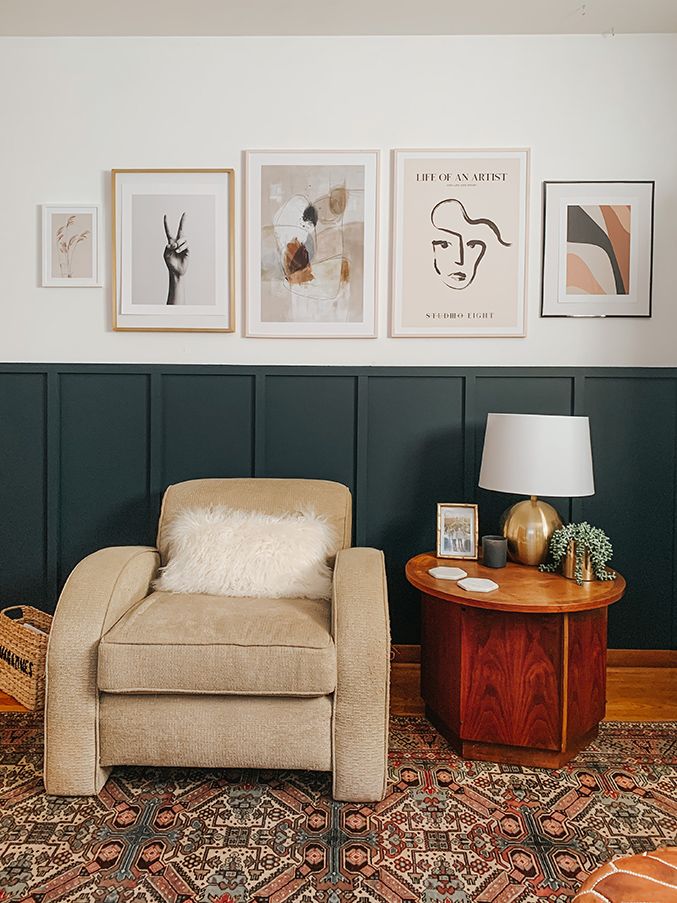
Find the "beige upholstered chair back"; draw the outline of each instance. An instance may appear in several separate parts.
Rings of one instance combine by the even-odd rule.
[[[203,479],[184,482],[167,487],[163,500],[158,530],[157,544],[163,563],[167,560],[166,528],[181,511],[188,508],[202,508],[217,505],[243,510],[254,510],[270,514],[280,514],[310,509],[325,517],[335,528],[338,539],[337,550],[351,546],[352,512],[351,492],[344,485],[334,482],[319,480],[251,478],[234,478],[230,479]]]

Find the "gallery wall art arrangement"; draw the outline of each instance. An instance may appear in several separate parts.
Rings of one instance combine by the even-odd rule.
[[[525,337],[526,324],[528,233],[530,151],[525,148],[466,150],[395,149],[392,153],[390,272],[390,337]],[[244,336],[251,338],[377,338],[378,261],[386,238],[379,222],[380,151],[376,150],[246,151],[244,206]],[[112,171],[112,330],[120,331],[235,332],[235,254],[240,250],[235,233],[235,172],[225,169],[118,169]],[[654,181],[543,182],[542,317],[651,317]],[[42,286],[100,286],[100,207],[43,205]]]

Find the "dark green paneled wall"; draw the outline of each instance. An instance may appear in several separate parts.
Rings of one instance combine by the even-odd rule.
[[[167,484],[190,478],[214,476],[299,476],[338,480],[350,486],[355,500],[354,541],[383,548],[387,558],[394,642],[415,643],[418,639],[418,598],[402,575],[407,557],[434,546],[436,501],[480,501],[480,533],[495,531],[500,513],[513,499],[477,489],[486,414],[490,411],[590,414],[597,490],[591,499],[554,500],[565,517],[585,518],[609,531],[616,551],[614,562],[629,580],[627,597],[609,611],[611,647],[670,648],[677,647],[677,552],[676,517],[677,369],[480,368],[321,368],[148,365],[0,365],[0,550],[0,603],[26,601],[52,611],[61,585],[76,562],[92,550],[111,544],[153,543],[161,495]]]

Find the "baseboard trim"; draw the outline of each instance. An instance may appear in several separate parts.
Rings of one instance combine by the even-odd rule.
[[[672,667],[677,668],[677,650],[639,649],[608,649],[607,663],[609,667]],[[412,663],[421,663],[421,646],[416,644],[393,644],[393,653],[392,657],[393,663],[399,664]]]
[[[608,649],[607,661],[608,667],[659,667],[672,668],[677,667],[677,650],[641,649]]]
[[[392,644],[392,661],[395,663],[420,663],[421,659],[421,646],[417,644],[416,645],[398,644]]]

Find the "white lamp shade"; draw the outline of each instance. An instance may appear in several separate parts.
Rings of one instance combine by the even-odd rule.
[[[595,493],[588,417],[489,413],[487,423],[479,482],[481,488],[507,493],[534,496],[569,497],[589,496]]]

